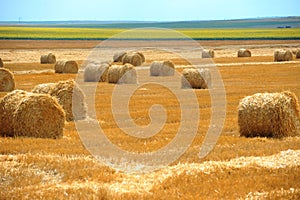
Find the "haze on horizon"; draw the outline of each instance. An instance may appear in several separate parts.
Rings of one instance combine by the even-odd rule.
[[[79,0],[75,1],[71,0],[7,0],[2,1],[2,10],[0,14],[0,21],[58,21],[81,20],[110,21],[179,21],[202,20],[213,20],[236,19],[272,17],[300,16],[300,0],[254,0],[250,1],[230,0],[225,1],[221,0],[212,0],[208,1],[198,0],[155,0],[149,1],[125,0]]]

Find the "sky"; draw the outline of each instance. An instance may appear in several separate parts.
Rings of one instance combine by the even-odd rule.
[[[0,21],[34,21],[55,21],[78,20],[120,21],[177,21],[200,20],[212,20],[235,19],[279,16],[300,16],[300,0],[211,0],[1,0],[1,4]]]

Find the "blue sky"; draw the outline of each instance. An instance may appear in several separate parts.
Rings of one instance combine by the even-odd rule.
[[[108,21],[123,20],[146,21],[168,21],[201,20],[215,20],[230,19],[249,18],[275,16],[300,16],[300,0],[212,0],[145,0],[147,1],[139,0],[2,0],[1,4],[0,21],[18,21],[19,17],[23,21],[48,21],[71,20],[95,20]]]

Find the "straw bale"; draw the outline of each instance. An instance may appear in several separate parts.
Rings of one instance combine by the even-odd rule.
[[[202,58],[214,58],[214,52],[215,51],[211,50],[204,49],[202,52]]]
[[[109,83],[128,84],[136,84],[137,82],[137,74],[135,69],[134,66],[128,63],[125,63],[127,64],[121,66],[117,65],[112,65],[108,70],[108,81]]]
[[[114,54],[113,59],[114,62],[122,62],[123,57],[127,54],[126,53],[125,51],[120,51],[122,52],[118,52]]]
[[[40,63],[43,64],[47,64],[48,62],[48,55],[41,55],[40,59]]]
[[[57,61],[55,65],[55,73],[78,73],[79,67],[78,69],[78,65],[76,61],[71,60],[69,61]]]
[[[107,81],[107,77],[108,69],[110,66],[110,65],[106,63],[103,63],[99,65],[93,64],[88,64],[84,70],[84,81],[87,82],[105,82]]]
[[[258,93],[251,96],[247,96],[240,101],[238,108],[238,123],[240,130],[240,135],[247,137],[272,137],[279,138],[287,136],[293,136],[297,134],[297,127],[299,124],[299,110],[300,110],[297,97],[294,93],[287,91],[279,93]]]
[[[278,62],[283,61],[291,61],[293,58],[292,52],[288,50],[275,50],[274,53],[274,61]]]
[[[0,92],[9,92],[15,89],[15,82],[13,74],[7,69],[3,68],[0,68]]]
[[[47,55],[41,55],[40,62],[42,64],[54,64],[56,62],[56,58],[54,54],[50,53]]]
[[[54,54],[50,53],[49,53],[47,57],[48,61],[49,64],[53,64],[56,63],[56,58]]]
[[[133,65],[134,66],[138,66],[142,65],[145,60],[145,58],[143,54],[139,52],[138,53],[134,52],[132,53],[127,53],[127,54],[123,56],[122,63],[124,64],[129,63]]]
[[[238,57],[251,57],[251,51],[247,49],[240,49],[238,52]]]
[[[76,61],[70,60],[71,61],[66,61],[63,69],[63,73],[78,73],[78,65]]]
[[[181,83],[182,87],[183,88],[187,88],[204,89],[209,89],[207,88],[211,86],[211,75],[209,70],[207,69],[184,69],[182,73]]]
[[[156,61],[155,61],[151,63],[150,68],[150,75],[153,76],[159,76],[160,74],[162,62]]]
[[[173,76],[175,72],[175,67],[173,62],[168,60],[169,61],[162,61],[164,62],[158,61],[154,61],[150,66],[150,75],[153,76]]]
[[[66,61],[57,61],[54,67],[55,69],[55,73],[63,73],[65,62]]]
[[[14,136],[21,136],[41,138],[61,138],[63,135],[63,131],[65,120],[65,114],[62,108],[58,103],[56,99],[46,94],[36,94],[30,93],[29,95],[22,99],[13,115]]]
[[[87,108],[85,102],[85,95],[75,82],[74,80],[69,80],[65,81],[61,81],[57,83],[52,83],[37,85],[32,91],[32,92],[39,93],[44,93],[44,91],[49,91],[47,94],[51,95],[53,97],[57,98],[57,99],[59,103],[63,108],[66,114],[66,120],[69,121],[85,119],[87,114]],[[76,102],[75,106],[72,102]]]
[[[14,131],[13,122],[13,115],[16,110],[17,110],[18,106],[22,100],[24,98],[28,96],[28,93],[24,91],[20,90],[14,90],[14,91],[7,94],[0,102],[0,107],[2,111],[0,113],[0,120],[1,124],[0,133],[1,136],[13,136],[14,134],[13,129]]]

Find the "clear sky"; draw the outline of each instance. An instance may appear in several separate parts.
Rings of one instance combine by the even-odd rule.
[[[19,17],[23,21],[53,21],[76,20],[90,20],[113,21],[119,20],[150,21],[173,21],[196,20],[234,19],[276,16],[300,16],[300,0],[1,0],[1,4],[0,21],[18,21]]]

